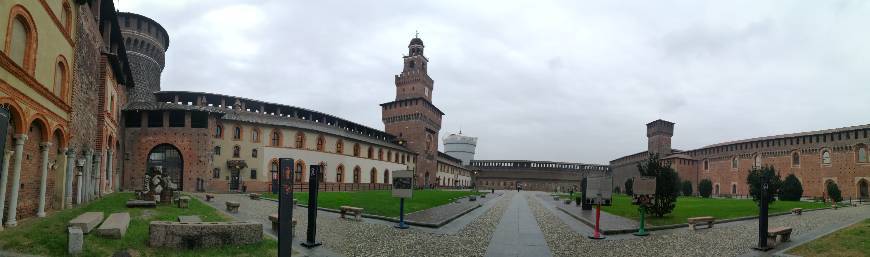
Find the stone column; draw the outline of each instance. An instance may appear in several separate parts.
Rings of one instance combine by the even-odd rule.
[[[52,144],[51,142],[45,142],[40,144],[41,169],[40,188],[39,202],[37,214],[38,217],[45,217],[45,206],[47,186],[48,166],[48,153]]]
[[[9,162],[14,151],[6,151],[3,158],[2,168],[2,172],[0,172],[0,223],[2,223],[3,218],[4,214],[2,211],[5,207],[6,193],[6,189],[8,181]],[[0,224],[0,231],[4,230],[2,224]]]
[[[91,184],[90,186],[91,168],[92,168],[94,151],[92,149],[88,149],[85,153],[85,162],[83,168],[83,174],[81,178],[80,188],[80,193],[82,196],[82,202],[78,203],[85,203],[90,201],[90,192]]]
[[[92,188],[91,192],[92,196],[91,199],[96,199],[102,196],[102,186],[103,176],[101,170],[101,165],[100,165],[102,158],[102,152],[98,152],[94,157],[94,161],[92,171],[93,176],[92,177]]]
[[[15,135],[15,141],[14,143],[15,151],[13,163],[13,171],[12,190],[10,196],[10,203],[9,205],[6,226],[11,227],[15,227],[17,224],[16,217],[17,213],[18,195],[20,187],[20,179],[24,144],[28,137],[24,134]]]
[[[76,158],[75,153],[75,149],[70,148],[65,152],[67,160],[65,175],[64,201],[64,208],[67,209],[72,208],[72,192],[73,178],[73,173],[75,169],[75,162]]]
[[[108,150],[107,155],[106,170],[107,182],[106,187],[107,191],[113,189],[114,178],[113,169],[113,152],[112,150]]]

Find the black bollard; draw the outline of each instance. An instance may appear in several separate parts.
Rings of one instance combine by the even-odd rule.
[[[308,221],[306,241],[300,244],[304,247],[311,248],[322,245],[322,243],[316,241],[316,229],[317,207],[317,198],[319,182],[318,180],[321,169],[321,165],[310,165],[309,182],[309,190],[308,213]]]
[[[292,230],[293,204],[292,179],[294,164],[294,160],[291,158],[279,158],[279,166],[280,173],[278,176],[278,182],[280,186],[279,199],[279,213],[278,250],[278,256],[282,257],[291,256],[293,239],[292,238]]]
[[[767,178],[764,178],[762,186],[759,220],[758,246],[753,248],[762,251],[766,251],[772,249],[771,247],[767,245],[768,229],[768,202],[767,198],[768,184]]]

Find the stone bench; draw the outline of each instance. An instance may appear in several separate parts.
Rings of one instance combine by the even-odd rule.
[[[790,240],[790,235],[792,231],[792,227],[778,227],[774,228],[768,229],[768,234],[767,238],[768,246],[774,247],[780,243],[787,242]],[[779,240],[776,239],[779,238]]]
[[[355,216],[356,220],[361,220],[361,215],[364,209],[363,208],[348,206],[340,206],[340,212],[341,218],[345,218],[346,213],[351,213]]]
[[[250,199],[255,200],[260,200],[260,194],[254,193],[250,193],[249,196]]]
[[[128,200],[126,204],[126,207],[131,208],[154,208],[158,205],[156,201],[142,200]]]
[[[118,239],[122,238],[125,234],[129,225],[130,221],[130,214],[127,212],[123,212],[121,213],[114,213],[109,216],[102,224],[97,230],[97,234],[101,236],[111,238]]]
[[[791,208],[791,213],[795,214],[796,215],[801,215],[803,210],[802,208],[793,208],[792,210]]]
[[[227,201],[226,203],[226,207],[227,211],[235,213],[237,213],[240,206],[240,203],[232,201]]]
[[[201,218],[197,215],[191,215],[187,216],[178,216],[178,222],[188,223],[195,222],[202,222]]]
[[[188,196],[182,196],[178,198],[177,203],[179,208],[187,208],[189,207],[190,197]]]
[[[97,227],[103,220],[104,216],[103,212],[87,212],[80,215],[72,220],[68,222],[68,227],[76,227],[80,228],[83,233],[88,233]]]
[[[705,216],[701,217],[696,217],[688,218],[687,221],[688,224],[691,229],[694,230],[696,229],[696,225],[706,223],[708,226],[708,228],[712,228],[715,221],[715,218],[711,216]]]
[[[206,194],[205,197],[207,202],[211,202],[211,201],[214,197],[214,195],[210,194]]]
[[[477,197],[478,196],[473,195],[469,196],[469,201],[477,201]]]
[[[152,221],[149,225],[149,247],[179,248],[190,249],[197,248],[218,247],[228,245],[242,245],[258,243],[263,240],[263,235],[262,224],[251,222],[195,222],[189,223],[158,221]]]
[[[278,214],[272,214],[268,217],[272,225],[271,229],[277,233],[278,233],[280,225],[279,222],[279,218]],[[295,238],[295,228],[297,224],[297,220],[293,217],[291,224],[291,233]]]

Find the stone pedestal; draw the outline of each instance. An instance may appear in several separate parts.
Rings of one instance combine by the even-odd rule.
[[[76,227],[68,227],[68,254],[73,255],[81,253],[83,249],[84,238],[83,237],[83,232],[80,228]]]

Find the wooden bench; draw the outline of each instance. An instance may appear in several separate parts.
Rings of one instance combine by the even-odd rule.
[[[260,194],[254,193],[250,193],[249,195],[250,199],[255,200],[260,200]]]
[[[211,201],[214,197],[214,195],[210,194],[206,194],[205,197],[207,202],[211,202]]]
[[[237,213],[240,206],[240,203],[232,201],[227,201],[226,203],[226,207],[227,211],[235,213]]]
[[[796,215],[801,215],[803,210],[802,208],[793,208],[792,210],[791,208],[791,213],[795,214]]]
[[[346,213],[353,213],[355,217],[357,220],[361,220],[361,215],[364,209],[363,208],[348,206],[341,206],[340,208],[340,212],[341,218],[345,218]]]
[[[279,230],[279,217],[277,213],[276,214],[272,214],[268,217],[271,222],[272,226],[272,230],[276,232],[276,234]],[[297,220],[294,218],[291,223],[291,233],[295,238],[295,228],[297,224]]]
[[[691,229],[694,230],[696,229],[696,225],[699,224],[707,223],[708,227],[708,228],[712,228],[715,221],[715,218],[711,216],[704,216],[702,217],[696,217],[688,218],[687,221],[688,224]]]
[[[792,227],[778,227],[774,228],[768,229],[768,237],[767,235],[768,246],[775,247],[778,243],[788,242],[790,239],[790,235],[792,231]],[[776,239],[779,238],[779,240]]]

